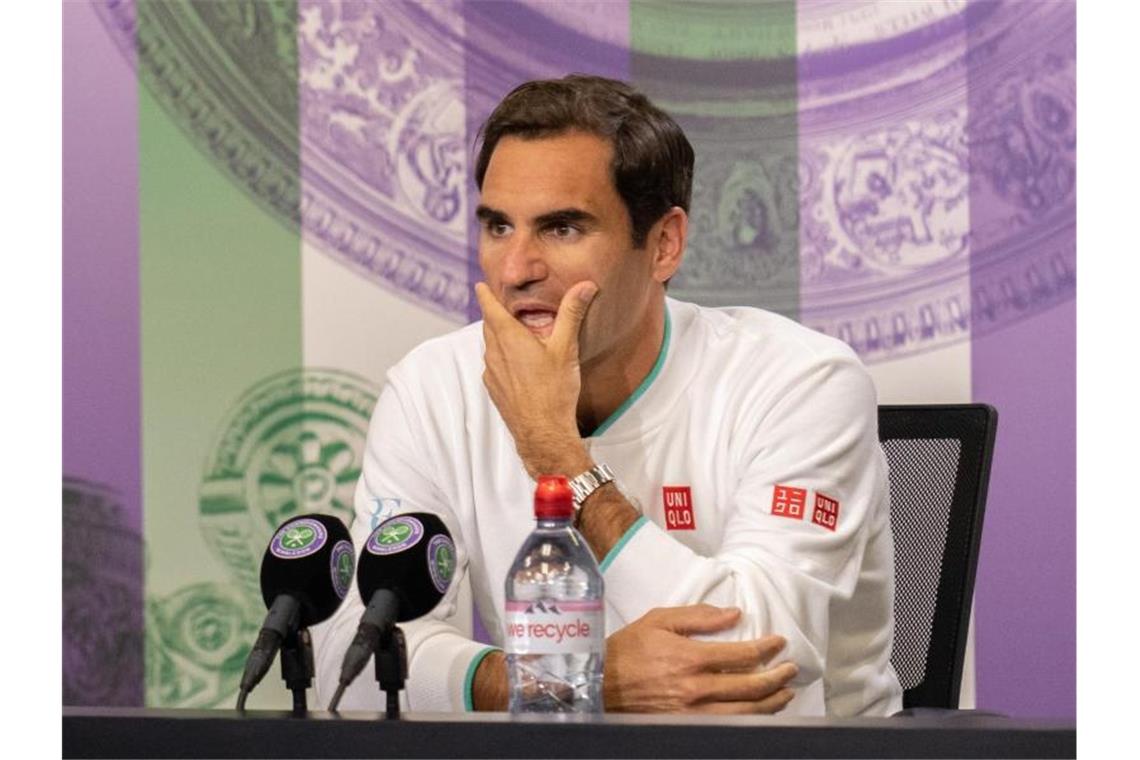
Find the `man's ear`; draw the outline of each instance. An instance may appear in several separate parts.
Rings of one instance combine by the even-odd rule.
[[[687,239],[688,221],[687,213],[680,207],[674,206],[654,225],[650,232],[648,243],[653,255],[653,264],[652,275],[654,280],[661,283],[667,282],[679,268],[682,262]]]

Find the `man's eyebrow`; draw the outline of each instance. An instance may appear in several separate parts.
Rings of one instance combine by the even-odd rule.
[[[485,223],[492,222],[499,222],[510,221],[505,213],[496,209],[481,204],[476,208],[475,215],[478,220]]]
[[[564,208],[541,214],[533,220],[536,227],[544,227],[562,224],[591,224],[597,222],[597,217],[586,211],[576,208]]]

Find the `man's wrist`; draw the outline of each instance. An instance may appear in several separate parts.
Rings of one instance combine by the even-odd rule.
[[[508,694],[507,671],[505,656],[502,651],[492,651],[484,657],[477,668],[472,683],[472,705],[476,711],[506,711],[508,706]]]
[[[614,480],[614,473],[605,463],[599,463],[575,475],[569,476],[569,484],[573,494],[573,500],[576,514],[580,512],[583,505],[595,491]]]
[[[594,491],[577,512],[575,523],[600,561],[641,515],[639,510],[629,502],[618,488],[615,481],[610,481]],[[535,480],[542,475],[565,475],[569,480],[597,466],[581,439],[575,435],[572,440],[568,437],[547,438],[541,446],[534,445],[541,437],[532,438],[528,447],[519,446],[519,452],[529,473]]]
[[[571,479],[595,465],[580,438],[575,437],[549,438],[540,445],[532,445],[520,448],[520,456],[530,475],[535,479],[542,475],[563,475]]]
[[[641,516],[639,511],[622,493],[614,480],[598,488],[582,506],[578,514],[576,526],[592,549],[597,560],[601,562],[609,552],[622,538],[628,530]]]

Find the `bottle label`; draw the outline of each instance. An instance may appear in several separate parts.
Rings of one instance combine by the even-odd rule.
[[[509,654],[551,654],[586,653],[603,650],[605,632],[603,604],[601,600],[577,600],[573,601],[508,601],[505,606],[506,616],[505,650]]]

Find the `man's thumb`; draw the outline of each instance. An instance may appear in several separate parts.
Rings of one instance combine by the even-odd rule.
[[[576,284],[565,293],[560,304],[553,335],[557,339],[563,341],[570,341],[576,339],[578,332],[591,303],[598,291],[597,285],[590,281],[584,281]]]

